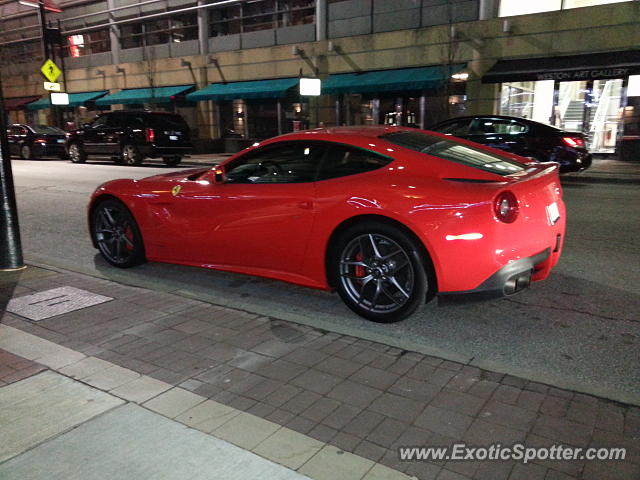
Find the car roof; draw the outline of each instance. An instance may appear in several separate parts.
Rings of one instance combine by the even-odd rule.
[[[461,120],[470,120],[480,118],[491,118],[509,120],[515,121],[531,125],[536,127],[553,129],[556,130],[562,130],[557,127],[526,118],[505,115],[493,114],[482,114],[478,115],[472,115],[457,117],[445,120],[431,126],[436,127],[440,125],[454,121]]]

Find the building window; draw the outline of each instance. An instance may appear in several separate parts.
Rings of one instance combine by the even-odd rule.
[[[170,42],[175,43],[198,39],[198,33],[197,14],[184,14],[182,15],[178,15],[170,18],[170,22],[171,26],[170,31]]]
[[[194,40],[198,38],[197,14],[183,14],[158,19],[141,23],[124,24],[120,28],[121,48],[125,49],[132,48]]]
[[[209,36],[213,37],[265,30],[297,25],[309,24],[315,22],[315,0],[259,0],[226,7],[214,8],[209,11]]]
[[[111,50],[111,43],[108,29],[102,29],[69,36],[67,37],[68,49],[68,55],[71,57],[78,57],[97,53],[108,52]]]
[[[125,24],[120,26],[120,33],[121,49],[127,49],[141,47],[144,45],[143,30],[143,25],[140,23],[131,23],[129,24]]]
[[[598,5],[624,2],[633,0],[539,0],[535,2],[524,2],[521,0],[500,0],[499,16],[503,17],[536,13],[569,9]]]
[[[505,115],[531,119],[543,123],[550,124],[554,122],[553,115],[554,89],[554,80],[543,80],[545,81],[511,82],[502,84],[500,108],[499,113]]]

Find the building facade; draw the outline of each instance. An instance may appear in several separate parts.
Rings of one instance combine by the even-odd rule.
[[[53,27],[60,26],[60,39],[49,54],[63,70],[63,89],[72,94],[69,107],[51,109],[39,69],[43,62],[41,26],[35,9],[14,1],[0,1],[0,39],[4,93],[12,121],[48,123],[64,120],[82,124],[102,109],[147,108],[178,111],[193,127],[199,149],[232,150],[252,141],[296,129],[322,125],[395,124],[425,127],[454,115],[496,113],[525,117],[588,134],[592,152],[617,153],[625,142],[640,139],[640,0],[631,0],[413,0],[73,0],[59,3],[62,13],[48,12],[45,19]],[[298,90],[299,77],[321,78],[321,96],[303,96]]]

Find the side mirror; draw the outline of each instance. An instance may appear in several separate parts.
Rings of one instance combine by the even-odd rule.
[[[215,168],[214,166],[214,181],[217,185],[218,184],[224,183],[224,168],[220,166],[216,166]]]

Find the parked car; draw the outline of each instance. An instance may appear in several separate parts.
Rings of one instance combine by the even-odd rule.
[[[19,156],[23,159],[28,160],[34,158],[47,157],[56,156],[54,157],[66,158],[65,143],[65,132],[57,127],[42,125],[37,125],[31,126],[23,124],[13,124],[7,129],[9,148],[10,154]]]
[[[584,170],[592,164],[592,157],[586,148],[585,137],[582,133],[565,131],[549,125],[526,119],[514,117],[497,115],[487,115],[485,116],[474,116],[460,117],[445,121],[430,127],[431,130],[469,140],[543,162],[552,161],[560,163],[560,172],[571,172]]]
[[[170,166],[178,165],[184,156],[192,151],[189,127],[185,121],[179,114],[163,112],[139,111],[128,111],[124,110],[104,113],[96,117],[93,122],[71,132],[68,136],[66,146],[71,161],[75,163],[83,163],[91,156],[110,156],[118,163],[129,165],[140,165],[144,158],[162,158],[165,163]]]
[[[460,139],[416,129],[380,126],[328,128],[289,134],[264,141],[234,155],[212,169],[197,169],[155,176],[140,180],[119,179],[102,184],[93,194],[88,209],[91,240],[107,262],[118,267],[130,267],[148,260],[189,265],[268,277],[319,289],[336,290],[348,306],[361,316],[379,322],[392,322],[406,317],[435,295],[480,292],[484,295],[509,295],[528,287],[530,282],[545,279],[560,257],[565,229],[565,211],[556,163],[522,162],[526,159]]]

